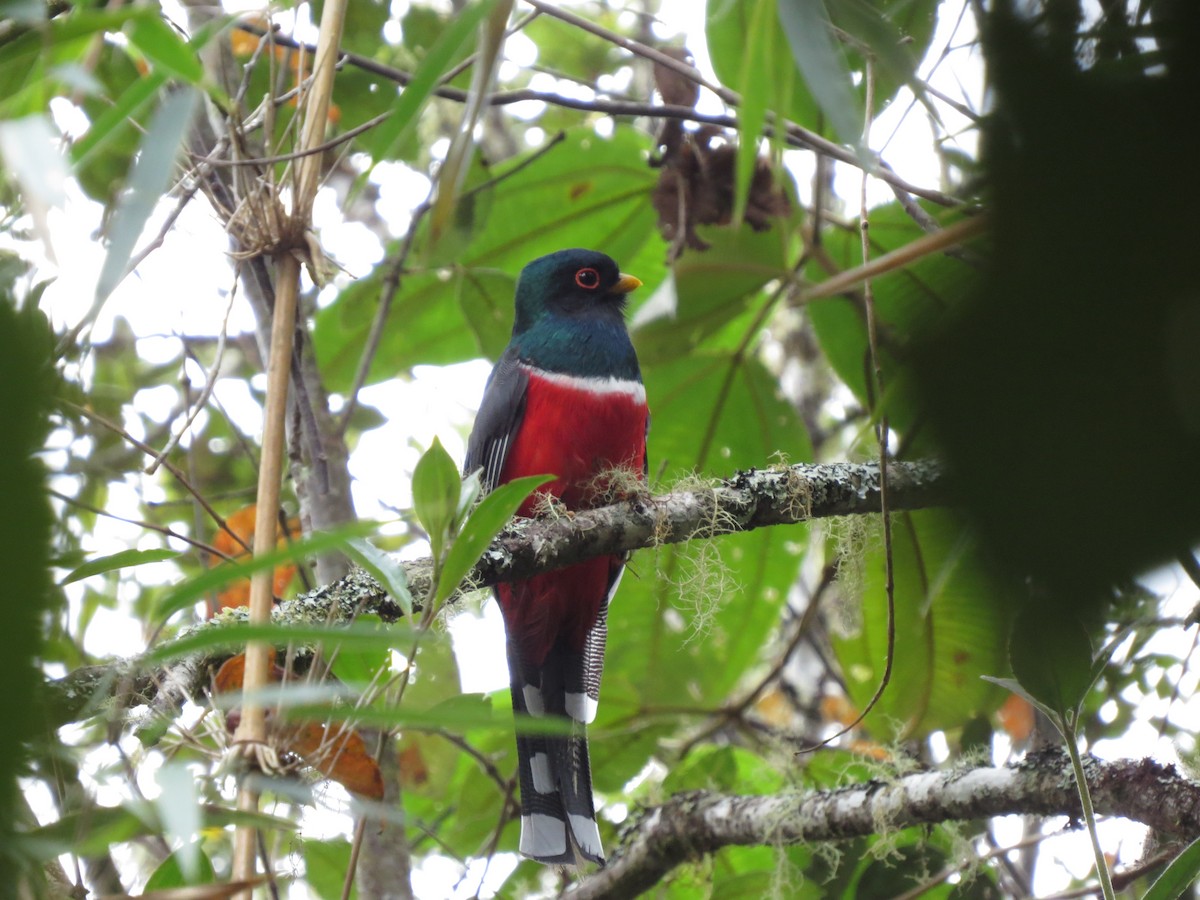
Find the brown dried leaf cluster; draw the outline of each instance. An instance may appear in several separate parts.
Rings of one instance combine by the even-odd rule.
[[[671,244],[670,259],[678,258],[685,246],[702,252],[711,246],[696,233],[697,225],[729,225],[733,219],[738,148],[732,141],[733,135],[715,126],[703,126],[695,131],[686,131],[680,119],[665,119],[659,132],[660,157],[652,163],[663,169],[651,199],[658,214],[660,232]],[[785,193],[777,187],[770,161],[758,156],[750,185],[744,219],[754,229],[760,231],[770,228],[771,219],[789,215],[790,204]],[[665,104],[694,107],[699,98],[699,84],[673,69],[656,63],[654,70],[657,89]],[[692,62],[686,50],[666,47],[663,52],[683,62]]]
[[[346,724],[330,724],[315,722],[281,722],[268,711],[269,739],[286,760],[289,756],[318,771],[326,778],[340,783],[349,791],[371,799],[380,800],[384,794],[382,774],[376,761],[368,751],[363,738]],[[215,676],[214,693],[241,691],[245,667],[244,654],[238,654],[225,662]],[[270,681],[280,683],[286,680],[286,672],[275,662],[273,650],[271,656]],[[239,714],[235,709],[226,716],[227,728],[234,729]]]

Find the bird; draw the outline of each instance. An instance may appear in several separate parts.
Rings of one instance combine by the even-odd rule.
[[[610,257],[594,250],[566,249],[536,259],[524,267],[516,284],[513,335],[488,379],[467,448],[465,473],[479,472],[484,492],[520,477],[546,474],[556,477],[525,500],[517,513],[528,516],[550,503],[569,512],[593,508],[634,491],[646,479],[649,412],[637,357],[625,323],[626,296],[642,282],[622,272]],[[586,728],[596,715],[606,639],[608,609],[625,567],[626,555],[605,555],[494,588],[505,627],[513,713],[567,720],[567,734],[516,734],[521,817],[520,853],[546,864],[574,865],[585,859],[603,865],[604,854],[595,816]]]

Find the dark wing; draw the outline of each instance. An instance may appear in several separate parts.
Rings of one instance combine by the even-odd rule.
[[[485,493],[497,487],[513,439],[524,415],[528,376],[520,365],[515,351],[510,347],[503,354],[489,377],[472,432],[468,440],[464,471],[467,475],[482,467],[481,481]]]

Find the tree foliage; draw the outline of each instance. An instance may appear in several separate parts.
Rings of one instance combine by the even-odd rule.
[[[1200,78],[1197,18],[1188,2],[1010,4],[937,0],[708,0],[701,33],[673,34],[654,0],[632,4],[350,2],[319,158],[322,185],[312,223],[294,213],[318,4],[244,17],[209,7],[14,1],[0,24],[0,379],[10,612],[4,635],[5,732],[0,750],[0,855],[35,893],[59,896],[79,881],[98,894],[211,885],[230,879],[234,827],[254,827],[275,890],[298,881],[311,896],[544,895],[574,882],[586,897],[654,888],[667,896],[994,897],[1108,878],[1139,892],[1176,856],[1165,885],[1186,884],[1195,871],[1195,816],[1168,814],[1196,783],[1149,764],[1062,760],[1046,744],[1096,753],[1152,731],[1180,761],[1195,756],[1191,590],[1162,588],[1200,576],[1193,462],[1200,454],[1197,296],[1189,263],[1188,125]],[[415,397],[424,384],[449,392],[464,362],[497,356],[508,340],[516,275],[531,258],[572,245],[602,249],[643,282],[629,313],[653,417],[645,511],[673,490],[703,499],[718,486],[780,491],[798,514],[743,533],[714,517],[687,542],[643,540],[615,604],[591,763],[611,865],[601,873],[554,873],[516,856],[514,723],[505,689],[467,692],[483,651],[450,638],[482,622],[485,593],[458,586],[525,496],[514,487],[481,500],[450,457],[470,418],[442,396],[431,413]],[[305,263],[287,410],[287,476],[280,510],[254,510],[268,341],[284,257]],[[869,491],[875,513],[828,518],[790,464],[881,459],[943,461],[948,481],[935,509]],[[237,645],[252,637],[275,645],[265,699],[277,769],[248,772],[229,749],[243,703]],[[1094,809],[1157,828],[1142,858],[1099,832],[1100,872],[1057,873],[1043,842]],[[272,626],[241,627],[245,577],[270,570],[280,610]],[[822,805],[851,787],[863,796],[866,830]],[[1094,790],[1036,797],[1037,778],[1073,772]],[[249,559],[257,516],[279,521],[276,553]],[[96,218],[99,249],[70,241],[67,216]],[[237,809],[236,780],[264,792],[259,812]],[[956,796],[954,773],[973,768],[984,795]],[[903,138],[904,158],[887,134],[922,115],[929,130]],[[937,70],[987,82],[955,95]],[[541,533],[516,523],[491,553]],[[354,504],[386,509],[387,521],[360,521]],[[396,558],[432,554],[418,577]],[[1012,794],[987,794],[987,777],[1001,773]],[[386,464],[369,451],[383,433],[392,442]],[[922,808],[921,773],[940,780]],[[1025,814],[1018,828],[996,824],[999,812]],[[689,62],[704,47],[713,78]],[[891,786],[901,810],[873,796]]]

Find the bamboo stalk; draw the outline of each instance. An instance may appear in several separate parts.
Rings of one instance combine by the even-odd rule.
[[[279,248],[276,258],[276,288],[267,371],[268,381],[257,497],[257,511],[253,550],[256,557],[273,551],[277,542],[277,515],[282,474],[286,416],[300,271],[300,254],[308,250],[302,236],[309,230],[311,210],[320,175],[320,154],[300,158],[295,181],[295,201],[287,234],[293,245]],[[305,112],[299,149],[306,152],[323,142],[347,0],[327,0],[323,10],[312,85],[305,99]],[[253,695],[267,685],[269,676],[269,648],[264,642],[247,643],[244,674],[241,719],[233,742],[261,769],[273,763],[273,753],[266,743],[265,709]],[[231,881],[248,881],[255,876],[256,830],[250,825],[239,825],[235,833]],[[271,617],[273,572],[268,569],[257,572],[251,583],[249,619],[252,624],[268,623]],[[244,784],[239,790],[238,809],[251,812],[258,810],[259,792]],[[237,900],[251,900],[252,890],[239,892]]]

